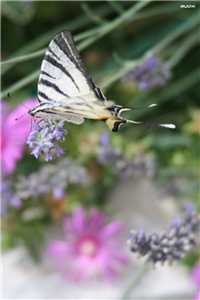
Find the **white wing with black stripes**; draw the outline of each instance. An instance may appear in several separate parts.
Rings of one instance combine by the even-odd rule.
[[[96,87],[95,86],[89,75],[77,49],[75,46],[73,38],[70,32],[65,31],[56,35],[54,39],[51,42],[45,54],[41,67],[41,72],[39,77],[38,88],[38,95],[39,101],[49,101],[53,100],[59,101],[65,98],[72,98],[93,93],[93,96],[96,97],[96,94],[93,92]]]
[[[70,32],[64,31],[57,34],[53,40],[51,41],[43,59],[38,84],[38,96],[39,104],[34,108],[29,111],[30,115],[40,118],[48,118],[58,120],[62,120],[78,124],[83,123],[85,118],[105,121],[112,131],[118,131],[119,125],[129,122],[137,124],[145,124],[142,122],[137,122],[124,119],[120,116],[120,112],[131,109],[115,105],[115,103],[106,99],[99,88],[94,83],[89,75],[77,49],[72,36]],[[169,127],[170,124],[161,124],[158,126]]]

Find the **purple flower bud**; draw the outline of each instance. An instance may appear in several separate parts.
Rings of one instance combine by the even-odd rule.
[[[9,210],[9,208],[13,207],[18,208],[22,206],[22,201],[20,197],[18,195],[14,194],[10,187],[10,182],[2,181],[1,186],[1,215],[6,216]]]
[[[108,146],[109,144],[110,139],[110,135],[107,133],[103,133],[100,138],[100,142],[102,146]]]
[[[151,57],[146,59],[143,63],[125,75],[123,78],[124,81],[134,81],[139,84],[139,89],[144,90],[165,85],[170,78],[171,76],[171,71],[169,67],[166,63],[159,59],[155,57]]]
[[[55,124],[48,120],[42,121],[36,121],[31,125],[33,126],[35,130],[31,132],[28,138],[27,143],[31,149],[32,147],[33,149],[34,150],[30,153],[33,155],[37,158],[41,155],[46,154],[46,159],[45,157],[45,161],[52,160],[57,156],[58,157],[63,154],[64,154],[64,149],[60,148],[55,141],[59,141],[63,142],[65,140],[65,136],[68,132],[62,127],[64,127],[64,123],[59,123],[55,125]],[[54,150],[56,154],[56,156],[54,156],[52,152]]]
[[[155,263],[159,261],[163,263],[167,260],[170,264],[174,260],[178,260],[184,257],[196,247],[198,243],[198,239],[197,237],[199,233],[200,223],[200,219],[199,215],[195,212],[194,208],[190,204],[190,216],[186,210],[184,218],[178,222],[174,222],[168,230],[159,234],[152,233],[147,238],[143,230],[139,233],[132,230],[128,240],[128,244],[131,251],[147,257],[146,261],[150,261]]]
[[[85,168],[77,164],[70,159],[62,158],[55,164],[50,163],[46,165],[46,164],[37,172],[32,173],[28,176],[21,176],[18,180],[16,184],[17,195],[22,199],[25,199],[29,197],[35,197],[47,195],[51,192],[53,192],[55,197],[57,197],[66,191],[68,185],[73,184],[81,184],[85,183],[86,179],[86,172]],[[48,153],[48,159],[52,158],[50,153]]]

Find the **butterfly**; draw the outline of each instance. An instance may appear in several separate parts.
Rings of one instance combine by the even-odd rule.
[[[68,31],[59,32],[50,43],[42,62],[38,83],[38,98],[39,104],[28,112],[29,114],[36,117],[46,119],[67,121],[78,125],[83,123],[85,119],[91,119],[103,121],[107,124],[112,131],[118,131],[120,125],[130,122],[135,124],[152,125],[171,128],[175,128],[175,125],[171,124],[152,124],[124,119],[119,115],[124,111],[132,110],[128,108],[115,104],[113,101],[107,100],[99,88],[95,85],[86,68],[76,47],[72,34]],[[154,106],[153,104],[148,107]]]

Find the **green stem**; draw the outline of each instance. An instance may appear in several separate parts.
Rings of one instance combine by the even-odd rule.
[[[179,46],[172,56],[168,59],[168,63],[171,68],[173,68],[190,50],[192,48],[197,44],[199,43],[198,37],[199,31],[197,31],[192,34],[192,35],[187,38],[183,44]]]
[[[166,100],[174,97],[178,94],[179,95],[183,93],[186,90],[192,87],[193,86],[198,82],[199,78],[199,68],[196,68],[188,74],[182,78],[181,78],[178,80],[173,82],[165,89],[155,95],[154,96],[155,101],[160,102],[160,98],[162,98],[162,100]]]
[[[53,32],[57,32],[59,31],[66,26],[65,23],[57,27],[53,30],[41,36],[37,39],[33,41],[28,45],[22,48],[12,56],[15,56],[20,53],[24,53],[28,51],[30,51],[35,48],[37,48],[44,44],[56,33]],[[9,59],[5,61],[1,62],[2,67],[2,75],[17,63],[18,63],[39,57],[39,56],[44,55],[46,48],[40,50],[33,53],[20,56]],[[76,42],[82,39],[90,37],[87,41],[84,41],[79,47],[78,45],[79,50],[82,50],[96,40],[96,38],[91,38],[92,34],[93,35],[95,36],[100,30],[101,32],[101,28],[94,28],[96,29],[91,29],[84,32],[75,36],[75,40]],[[141,13],[136,16],[135,15],[135,20],[150,17],[156,15],[160,13],[166,13],[166,10],[164,11],[160,9],[155,9],[150,11]],[[166,8],[167,12],[173,10],[175,6],[171,6]],[[67,26],[70,27],[74,27],[72,22]],[[81,25],[80,21],[85,19],[78,20]],[[5,65],[10,65],[8,64],[12,64],[8,67]],[[98,36],[101,37],[102,35]],[[75,24],[77,24],[76,21]]]
[[[125,12],[123,16],[120,16],[113,21],[101,27],[100,28],[99,34],[96,34],[96,35],[89,38],[85,41],[79,44],[78,50],[82,50],[83,49],[98,39],[122,24],[124,22],[128,23],[127,22],[127,20],[131,17],[139,10],[150,2],[152,0],[149,0],[145,2],[140,2],[133,6]],[[2,97],[6,96],[8,92],[13,92],[20,88],[21,88],[26,85],[32,81],[36,78],[36,71],[32,73],[27,77],[12,85],[2,92]]]
[[[160,91],[161,92],[153,93],[152,95],[152,92],[140,93],[141,94],[137,97],[137,101],[133,104],[141,103],[145,102],[143,101],[148,98],[148,103],[157,103],[161,104],[165,103],[171,99],[175,98],[178,95],[182,94],[187,90],[196,84],[199,80],[199,68],[197,68],[182,78],[180,78],[180,79],[170,83],[167,87],[168,88]],[[142,114],[142,116],[146,115],[144,111],[136,110],[133,113],[137,120]],[[126,105],[131,106],[131,104],[132,100],[130,100],[130,102]]]
[[[152,55],[156,55],[164,49],[164,48],[178,37],[179,37],[192,29],[193,27],[198,25],[199,21],[199,12],[191,16],[186,22],[185,22],[180,26],[175,29],[171,34],[166,36],[163,40],[150,50],[154,54]]]
[[[146,5],[147,3],[138,3],[138,5],[135,5],[122,16],[119,17],[112,22],[101,27],[95,30],[96,34],[94,35],[94,31],[93,29],[83,34],[92,35],[88,39],[79,44],[79,50],[83,49],[110,31],[123,23],[123,21],[132,16],[137,10],[141,9],[141,4]],[[181,26],[177,28],[174,32],[165,38],[158,44],[148,52],[154,53],[160,51],[180,35],[187,30],[191,29],[196,23],[196,14]],[[140,59],[136,61],[130,61],[124,64],[118,71],[114,71],[105,78],[104,77],[104,81],[101,86],[105,88],[125,75],[126,73],[132,69],[141,62],[147,53]],[[193,37],[187,39],[187,44],[186,42],[177,49],[173,56],[169,61],[170,64],[174,66],[186,53],[191,47],[195,41],[194,35]],[[2,96],[5,97],[8,92],[13,92],[20,88],[21,88],[37,78],[38,75],[38,71],[35,71],[25,78],[21,80],[16,84],[12,85],[2,92]],[[44,52],[44,50],[41,50],[36,53],[30,54],[29,59],[35,57],[40,54]],[[77,38],[81,39],[84,36],[78,35]],[[15,58],[18,60],[21,58]],[[193,42],[192,44],[189,42]]]
[[[124,15],[119,17],[112,22],[106,24],[100,27],[92,29],[87,31],[82,34],[78,35],[75,37],[75,41],[77,41],[86,37],[90,37],[89,38],[81,43],[78,47],[79,51],[84,49],[89,45],[94,42],[98,39],[103,36],[107,33],[111,31],[115,28],[119,26],[132,15],[148,3],[149,0],[142,5],[134,5],[131,9],[124,13]],[[13,58],[2,62],[1,65],[4,66],[7,64],[15,64],[24,61],[32,59],[40,56],[44,54],[46,48],[35,52],[34,53],[25,55],[18,57]],[[49,37],[50,33],[44,35]],[[8,70],[9,69],[3,69],[4,72]],[[55,33],[55,28],[54,31]]]
[[[44,49],[42,49],[38,51],[34,52],[30,54],[28,54],[14,58],[12,58],[8,60],[1,62],[1,66],[3,67],[8,64],[13,64],[13,65],[17,63],[33,59],[34,58],[36,58],[44,54],[44,53],[46,49],[45,47]]]
[[[87,16],[83,15],[79,16],[71,21],[67,22],[64,23],[47,32],[46,32],[38,37],[28,44],[24,46],[13,54],[9,60],[9,61],[13,62],[10,60],[13,58],[17,59],[19,55],[24,55],[38,49],[44,45],[49,42],[56,33],[66,28],[68,30],[73,31],[86,25],[91,22],[90,21]],[[98,15],[101,16],[105,16],[111,12],[112,12],[112,9],[107,4],[102,6],[98,7]],[[17,63],[17,60],[15,60],[14,63],[8,65],[4,65],[4,67],[1,71],[1,74],[3,74],[7,71]]]
[[[120,4],[116,1],[111,1],[107,0],[108,4],[120,15],[121,15],[125,12],[124,11]]]
[[[153,9],[143,12],[141,12],[134,16],[134,21],[139,20],[146,18],[152,17],[157,15],[164,14],[174,11],[174,5],[172,6],[173,5],[165,7],[165,10],[158,8],[160,9]],[[90,36],[95,35],[98,33],[102,30],[101,27],[97,27],[99,28],[93,28],[86,31],[82,33],[78,34],[75,36],[75,40],[76,42],[82,39],[84,39],[88,37],[92,37]]]
[[[2,99],[7,96],[8,93],[12,93],[15,92],[23,87],[27,85],[31,82],[38,78],[39,72],[38,70],[37,70],[33,72],[26,77],[14,84],[7,88],[3,91],[2,91],[1,95],[1,99]]]
[[[99,32],[96,32],[96,34],[88,40],[83,42],[84,43],[80,44],[80,49],[82,49],[82,47],[85,47],[89,45],[101,37],[112,31],[112,30],[117,28],[124,23],[128,24],[127,23],[127,21],[130,21],[134,15],[135,14],[141,9],[145,6],[151,2],[151,0],[149,0],[142,2],[138,2],[129,9],[122,15],[121,15],[117,18],[111,22],[107,23],[99,28]]]
[[[101,24],[105,24],[106,22],[106,20],[105,20],[100,16],[93,11],[91,9],[88,4],[84,3],[82,4],[81,5],[81,6],[83,10],[84,11],[86,16],[88,16],[88,20],[89,19],[95,23],[101,25]]]
[[[89,22],[88,18],[84,16],[79,16],[79,17],[71,21],[58,26],[48,32],[45,32],[44,34],[33,40],[28,44],[24,46],[20,49],[11,55],[11,58],[1,63],[2,64],[14,62],[16,63],[18,56],[21,55],[25,56],[25,54],[35,50],[46,44],[56,33],[62,30],[65,28],[72,31],[77,29],[82,26],[87,25]],[[148,11],[142,12],[134,16],[134,20],[139,20],[145,18],[152,17],[157,15],[169,13],[169,12],[174,11],[174,5],[166,6],[164,11],[162,6],[162,8],[154,9],[152,9]],[[89,30],[87,31],[76,35],[75,40],[76,41],[78,41],[92,35],[92,34],[96,34],[96,30],[100,29],[98,28],[94,28],[96,29]],[[103,16],[108,14],[113,10],[107,6],[103,6],[98,8],[98,14],[99,16]],[[20,56],[19,58],[20,63],[21,61]]]
[[[131,293],[138,284],[140,283],[144,276],[145,275],[150,271],[150,269],[149,265],[145,265],[137,275],[134,279],[134,280],[131,284],[127,289],[123,295],[121,299],[122,300],[132,299],[130,298],[131,294],[130,296]]]

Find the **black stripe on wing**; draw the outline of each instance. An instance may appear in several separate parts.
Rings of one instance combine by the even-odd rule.
[[[49,44],[48,50],[59,62],[60,60],[60,58],[56,55],[55,51],[54,53],[53,51],[50,47],[50,46]]]
[[[60,94],[69,98],[70,97],[61,90],[60,89],[57,85],[49,81],[42,78],[39,80],[39,84],[44,85],[53,89]]]
[[[68,31],[64,31],[59,33],[58,33],[54,39],[55,44],[59,47],[72,62],[78,70],[80,70],[83,74],[90,88],[96,95],[98,99],[102,100],[106,100],[106,99],[100,90],[94,83],[88,72],[86,67],[78,51],[73,38],[72,34]]]
[[[68,71],[64,68],[62,64],[57,61],[56,59],[51,56],[49,55],[51,54],[45,54],[44,59],[45,60],[51,64],[56,68],[60,69],[64,74],[70,78],[78,90],[79,90],[79,88],[74,79]],[[54,52],[52,51],[51,52],[54,56]],[[57,57],[56,54],[55,57]]]
[[[42,70],[41,70],[40,74],[45,75],[48,77],[55,79],[57,79],[48,73]]]
[[[50,102],[53,102],[53,99],[50,99],[44,92],[38,91],[38,100],[41,104],[42,100],[41,101],[40,97]]]

